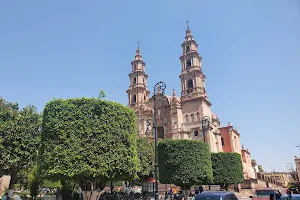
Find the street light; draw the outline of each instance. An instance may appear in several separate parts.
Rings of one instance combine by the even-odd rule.
[[[210,120],[209,116],[204,116],[201,121],[202,123],[202,128],[203,138],[204,138],[203,140],[206,144],[206,136],[205,131],[206,129],[209,130],[209,127],[211,123],[210,124]],[[209,183],[209,190],[211,190],[211,186]]]
[[[204,140],[202,141],[206,142],[206,136],[205,131],[206,129],[209,130],[209,126],[211,123],[210,122],[210,118],[208,116],[204,116],[201,121],[202,123],[202,128],[203,136]]]
[[[158,165],[157,146],[158,141],[157,143],[158,138],[157,133],[157,125],[156,127],[157,121],[156,98],[158,94],[160,94],[164,95],[164,92],[166,88],[166,84],[164,82],[160,81],[161,82],[156,83],[154,87],[153,97],[154,103],[153,101],[154,112],[153,121],[150,119],[147,120],[146,123],[147,128],[146,133],[148,132],[148,127],[151,126],[152,126],[154,132],[155,150],[155,200],[158,200]]]

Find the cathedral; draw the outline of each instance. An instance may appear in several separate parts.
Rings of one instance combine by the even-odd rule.
[[[156,125],[157,129],[158,138],[201,140],[208,143],[212,152],[219,152],[223,151],[220,130],[220,119],[211,111],[210,104],[205,86],[205,76],[202,70],[202,58],[198,51],[198,45],[193,37],[189,25],[187,27],[185,39],[181,45],[182,51],[180,58],[182,70],[179,76],[181,84],[181,93],[178,97],[173,89],[173,96],[164,95],[161,91],[157,91],[156,98],[157,121]],[[128,97],[128,106],[132,108],[136,115],[137,131],[137,135],[141,137],[152,136],[152,131],[150,134],[146,121],[153,118],[154,113],[153,106],[154,100],[153,96],[149,98],[150,92],[147,86],[148,75],[146,74],[145,63],[142,58],[139,47],[138,46],[134,60],[131,62],[132,68],[129,74],[130,84],[127,91]],[[205,136],[202,130],[202,119],[204,116],[210,119],[209,126],[205,128]]]

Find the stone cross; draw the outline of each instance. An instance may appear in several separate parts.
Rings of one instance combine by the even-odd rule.
[[[187,25],[187,28],[189,28],[189,20],[186,21]]]

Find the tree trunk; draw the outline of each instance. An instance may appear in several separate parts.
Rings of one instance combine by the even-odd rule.
[[[184,200],[188,200],[188,197],[190,193],[190,187],[182,187],[183,190]]]
[[[227,191],[229,186],[228,184],[223,185],[225,186],[225,190]]]
[[[110,189],[111,193],[113,193],[114,185],[113,187],[113,182],[111,180],[110,185]]]
[[[86,188],[85,186],[85,191],[83,193],[83,199],[86,200],[96,200],[96,198],[98,194],[96,191],[97,187],[97,182],[95,181],[96,182],[91,182],[87,181],[86,183],[85,181]]]
[[[14,185],[16,181],[17,176],[17,172],[16,171],[12,171],[10,174],[11,177],[8,190],[8,194],[9,198],[11,198],[12,200],[14,189]]]

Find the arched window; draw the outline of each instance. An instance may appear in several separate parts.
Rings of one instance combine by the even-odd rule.
[[[186,113],[185,119],[186,117],[186,122],[188,122],[188,115]]]
[[[136,83],[137,80],[135,76],[133,79],[133,84],[137,84]]]
[[[164,128],[162,127],[157,127],[158,138],[164,139]]]
[[[194,130],[194,136],[198,136],[198,130]]]
[[[132,103],[136,103],[136,95],[133,95],[132,98]]]
[[[191,118],[193,122],[194,120],[194,114],[191,114]]]
[[[187,60],[186,63],[186,67],[188,67],[186,68],[191,67],[191,60]]]
[[[186,48],[186,49],[187,54],[190,50],[190,47],[188,45]]]
[[[188,89],[194,88],[193,87],[193,80],[188,80]]]

